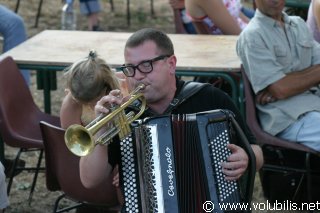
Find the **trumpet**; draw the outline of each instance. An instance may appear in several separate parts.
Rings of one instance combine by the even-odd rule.
[[[104,145],[108,145],[111,141],[111,139],[117,135],[119,135],[120,141],[131,133],[130,123],[139,118],[143,113],[146,107],[146,101],[143,95],[140,91],[145,88],[145,84],[140,84],[137,88],[129,94],[129,100],[119,106],[113,107],[108,115],[104,115],[102,114],[95,119],[86,126],[75,124],[68,127],[65,133],[64,138],[67,148],[74,154],[78,156],[85,156],[89,154],[93,151],[95,146],[99,144]],[[123,111],[131,104],[138,99],[141,101],[140,111],[135,114],[132,110],[127,114]],[[107,131],[103,132],[95,141],[95,135],[100,129],[107,124],[111,124]]]

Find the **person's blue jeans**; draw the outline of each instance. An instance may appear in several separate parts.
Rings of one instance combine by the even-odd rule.
[[[243,7],[242,6],[241,11],[244,15],[250,19],[252,19],[255,13],[256,12],[252,9],[246,8],[247,7]]]
[[[0,34],[2,34],[4,40],[3,41],[3,52],[5,52],[11,49],[19,44],[23,42],[27,39],[27,35],[23,19],[11,10],[0,4]],[[21,70],[21,72],[28,85],[30,85],[30,75],[29,70]]]
[[[188,34],[197,34],[197,33],[192,23],[185,23],[183,24],[185,29]]]
[[[303,144],[319,152],[320,152],[320,127],[319,129],[320,123],[320,112],[316,111],[312,111],[304,114],[305,115],[300,116],[298,120],[292,124],[287,128],[283,131],[277,135],[279,137],[289,141],[292,141]]]

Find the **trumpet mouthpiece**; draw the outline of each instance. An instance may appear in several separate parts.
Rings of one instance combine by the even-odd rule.
[[[138,84],[138,86],[131,92],[131,96],[132,94],[136,94],[141,90],[143,90],[146,86],[142,83]]]
[[[146,87],[145,84],[141,83],[138,85],[139,90],[141,90],[145,88]]]

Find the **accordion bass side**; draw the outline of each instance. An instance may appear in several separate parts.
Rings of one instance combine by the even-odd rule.
[[[133,134],[120,142],[121,152],[122,176],[122,184],[124,196],[124,212],[165,212],[176,213],[195,212],[193,213],[203,212],[203,204],[207,201],[211,201],[215,208],[212,212],[226,212],[218,207],[222,204],[232,204],[247,202],[245,193],[241,190],[240,183],[236,181],[226,181],[224,175],[221,170],[221,162],[225,161],[231,153],[226,145],[232,142],[235,138],[232,115],[228,110],[215,110],[196,114],[172,115],[146,119],[136,123]]]

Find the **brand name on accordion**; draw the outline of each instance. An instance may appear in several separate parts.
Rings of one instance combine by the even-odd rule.
[[[166,151],[165,155],[168,163],[168,167],[167,171],[168,175],[168,181],[169,185],[168,194],[170,196],[174,196],[174,189],[175,191],[174,184],[174,177],[173,175],[174,171],[172,166],[172,162],[171,155],[172,157],[171,150],[168,146],[166,149]]]

